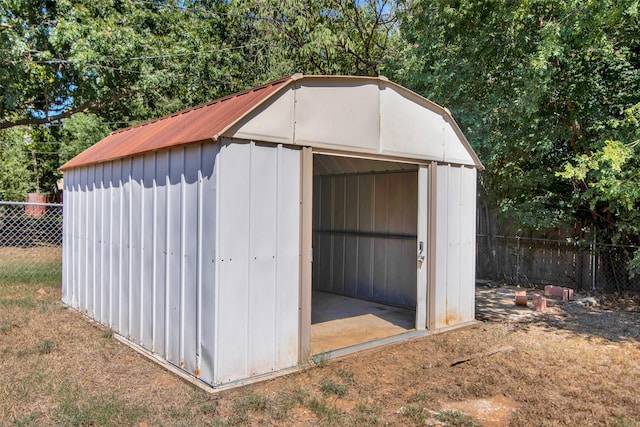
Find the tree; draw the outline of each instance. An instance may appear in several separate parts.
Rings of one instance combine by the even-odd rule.
[[[78,113],[63,122],[60,145],[59,147],[60,163],[65,163],[84,150],[107,136],[110,132],[110,127],[99,117],[94,114],[88,113]]]
[[[222,0],[173,1],[111,0],[0,0],[0,90],[4,91],[0,111],[0,132],[17,127],[28,133],[31,142],[29,155],[35,186],[47,193],[55,192],[55,185],[60,176],[56,169],[79,149],[95,142],[110,131],[123,126],[174,112],[265,81],[267,63],[259,60],[259,52],[266,48],[266,42],[258,38],[252,21],[232,4]]]
[[[636,147],[640,136],[638,123],[640,104],[640,26],[637,1],[579,1],[575,0],[512,2],[469,0],[403,2],[402,28],[406,47],[401,56],[390,64],[394,78],[451,109],[488,169],[481,176],[481,190],[502,215],[524,228],[541,229],[563,225],[598,233],[600,241],[638,243],[640,196],[638,192],[640,156]]]
[[[0,129],[14,126],[43,124],[69,117],[80,112],[94,112],[111,122],[136,121],[164,114],[244,88],[265,73],[253,66],[254,51],[263,41],[252,39],[251,23],[234,5],[223,0],[182,1],[102,0],[0,0],[0,63],[0,87],[5,95],[0,110]]]
[[[243,8],[246,15],[254,18],[254,28],[262,38],[269,41],[268,61],[282,75],[298,72],[313,74],[335,74],[375,76],[379,74],[386,58],[394,54],[397,48],[397,21],[395,2],[390,0],[316,0],[312,1],[292,0],[266,0],[261,2],[245,1]]]
[[[10,131],[0,132],[0,200],[7,201],[24,201],[27,194],[34,189],[30,157],[25,149],[25,135],[29,135],[26,129],[15,128]]]

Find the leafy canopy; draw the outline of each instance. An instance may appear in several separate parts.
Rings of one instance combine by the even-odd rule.
[[[580,229],[595,230],[604,240],[638,242],[640,223],[637,213],[640,204],[637,142],[640,138],[638,123],[640,104],[640,28],[637,0],[616,1],[538,0],[509,2],[470,0],[416,1],[403,3],[402,34],[406,41],[402,54],[390,63],[394,78],[437,102],[449,106],[486,166],[480,184],[486,198],[503,216],[524,228],[543,229],[556,226],[576,226]]]

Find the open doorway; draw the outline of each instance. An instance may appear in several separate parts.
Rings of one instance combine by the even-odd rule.
[[[417,269],[418,166],[411,164],[331,155],[313,154],[313,231],[312,300],[310,345],[312,355],[397,335],[416,329]]]

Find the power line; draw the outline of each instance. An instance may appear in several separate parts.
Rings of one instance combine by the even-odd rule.
[[[187,52],[176,53],[168,54],[148,55],[133,57],[124,57],[104,56],[103,59],[107,59],[116,62],[123,62],[137,60],[164,59],[214,53],[226,51],[240,50],[248,47],[259,46],[266,46],[270,43],[264,42],[253,42],[242,45],[203,50],[198,50]],[[80,61],[73,59],[48,59],[46,60],[34,60],[28,61],[29,63],[55,65],[56,64],[83,64],[89,66],[108,68],[136,73],[142,73],[138,71],[119,69],[115,67],[87,62]],[[17,64],[23,61],[9,60],[11,61],[3,61],[12,64]]]

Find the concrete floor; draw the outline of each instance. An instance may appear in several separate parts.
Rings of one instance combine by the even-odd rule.
[[[378,303],[322,292],[312,292],[311,353],[315,354],[377,339],[385,338],[407,332],[415,328],[415,311],[389,306]]]

